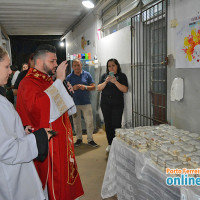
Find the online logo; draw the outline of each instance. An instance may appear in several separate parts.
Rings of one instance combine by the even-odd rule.
[[[173,175],[166,178],[166,184],[169,186],[200,186],[200,177],[197,176],[200,176],[200,168],[194,169],[189,169],[185,168],[181,169],[175,168],[177,169],[166,168],[166,174],[169,175],[167,174]],[[172,177],[175,175],[176,175],[176,177]]]

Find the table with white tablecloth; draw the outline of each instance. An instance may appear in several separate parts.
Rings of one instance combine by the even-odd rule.
[[[166,183],[166,179],[167,175],[162,171],[154,164],[152,162],[148,152],[146,153],[142,153],[133,148],[125,142],[118,138],[114,138],[109,155],[108,161],[103,183],[102,188],[101,194],[103,199],[117,195],[118,200],[180,200],[178,199],[187,200],[200,200],[200,192],[198,187],[196,186],[187,187],[169,186]]]

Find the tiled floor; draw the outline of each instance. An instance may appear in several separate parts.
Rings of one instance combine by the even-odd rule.
[[[100,147],[96,148],[87,145],[87,137],[85,134],[83,137],[83,144],[78,147],[75,147],[75,151],[77,164],[84,190],[85,193],[83,197],[80,198],[80,200],[102,200],[101,195],[101,188],[103,180],[107,162],[108,155],[106,154],[105,150],[107,146],[107,141],[106,136],[104,131],[99,131],[98,133],[93,135],[94,136],[94,140],[98,145],[99,143]],[[105,200],[117,200],[117,198],[116,197],[112,197]],[[73,141],[76,141],[75,137]]]

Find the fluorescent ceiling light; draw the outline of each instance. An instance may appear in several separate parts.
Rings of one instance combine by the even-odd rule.
[[[94,5],[91,1],[87,0],[86,1],[82,1],[82,4],[87,8],[94,8]]]
[[[60,42],[60,46],[62,47],[66,46],[64,44],[64,42]]]

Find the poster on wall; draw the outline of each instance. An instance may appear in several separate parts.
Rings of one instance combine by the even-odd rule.
[[[176,38],[176,68],[200,68],[200,16],[197,16],[192,18],[184,20],[185,21],[180,22],[178,26],[177,25]]]

